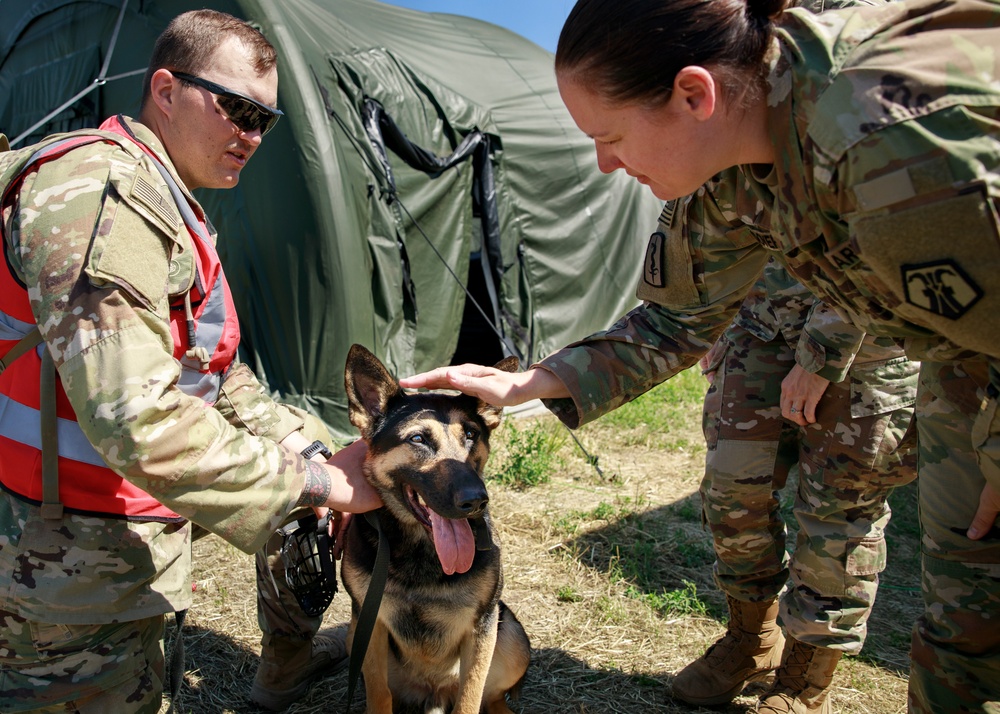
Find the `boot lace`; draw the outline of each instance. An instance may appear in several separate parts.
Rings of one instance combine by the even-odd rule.
[[[806,676],[814,652],[798,647],[793,647],[784,661],[776,672],[776,678],[772,689],[772,693],[787,693],[794,696],[804,691],[809,685]]]

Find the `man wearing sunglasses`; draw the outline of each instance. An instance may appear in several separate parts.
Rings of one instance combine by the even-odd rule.
[[[362,441],[333,454],[315,439],[326,432],[316,419],[273,401],[247,368],[235,362],[239,333],[231,296],[214,247],[216,235],[191,189],[232,187],[278,117],[276,51],[256,29],[229,15],[203,9],[177,16],[158,39],[145,78],[139,121],[118,115],[99,128],[46,139],[27,152],[0,153],[0,213],[6,260],[0,267],[0,649],[0,712],[159,712],[164,687],[164,614],[190,605],[192,521],[249,553],[257,552],[263,655],[251,697],[266,708],[283,709],[344,658],[342,639],[317,634],[319,618],[307,618],[283,587],[284,574],[267,572],[276,529],[302,507],[362,512],[381,505],[361,474]],[[46,409],[55,408],[58,426],[47,432]],[[46,376],[54,363],[55,385],[48,400]],[[40,347],[15,350],[37,333]]]
[[[251,98],[210,81],[184,72],[174,71],[173,76],[181,81],[201,87],[216,95],[219,106],[226,115],[242,132],[249,133],[260,130],[262,136],[266,135],[274,126],[283,112],[275,108],[263,104]]]

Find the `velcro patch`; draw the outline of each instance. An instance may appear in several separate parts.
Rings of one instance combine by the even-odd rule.
[[[92,259],[100,255],[91,273],[92,277],[118,285],[147,307],[155,309],[167,294],[167,278],[170,258],[167,245],[160,233],[152,230],[138,213],[129,209],[127,204],[122,204],[117,211],[107,236],[95,240],[96,250],[92,251]]]
[[[862,184],[855,186],[854,191],[858,204],[862,210],[870,211],[907,200],[914,197],[916,193],[909,176],[908,170],[904,168],[882,176]]]
[[[860,209],[864,211],[873,211],[910,200],[919,195],[924,195],[949,187],[954,180],[946,158],[942,156],[933,156],[919,163],[905,167],[855,186],[854,191]]]

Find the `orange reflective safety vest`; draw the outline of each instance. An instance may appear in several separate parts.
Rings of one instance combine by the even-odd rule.
[[[151,158],[168,186],[190,234],[196,257],[196,277],[190,292],[171,303],[170,325],[174,343],[173,355],[182,368],[177,387],[189,395],[203,399],[209,406],[217,400],[223,377],[233,363],[240,338],[234,303],[210,234],[204,222],[199,220],[173,178],[154,154],[132,136],[124,123],[114,116],[99,128],[118,136],[88,134],[85,130],[44,141],[5,188],[0,205],[5,205],[27,171],[84,144],[105,141],[133,150],[136,145]],[[140,521],[180,521],[184,519],[110,469],[84,435],[62,387],[56,379],[56,407],[58,442],[59,499],[67,511]],[[0,483],[7,490],[31,502],[42,503],[42,475],[40,381],[42,344],[13,361],[0,375]],[[25,288],[7,263],[0,270],[0,360],[26,335],[37,329]]]

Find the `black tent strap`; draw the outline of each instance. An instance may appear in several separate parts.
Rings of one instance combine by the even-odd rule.
[[[477,129],[469,133],[448,157],[441,157],[411,142],[377,100],[365,97],[362,118],[369,141],[385,168],[385,173],[394,196],[396,188],[387,156],[386,147],[391,149],[412,168],[430,174],[438,173],[455,166],[472,156],[474,173],[473,194],[480,211],[484,241],[493,284],[498,286],[502,278],[502,255],[495,182],[490,154],[490,139],[488,135]]]
[[[441,157],[411,142],[399,128],[377,100],[365,98],[362,111],[362,118],[367,136],[386,168],[386,174],[390,181],[394,184],[385,149],[386,145],[390,148],[412,168],[430,174],[439,173],[455,166],[474,154],[480,144],[488,142],[488,138],[480,130],[474,130],[468,134],[449,156]]]
[[[466,294],[500,340],[506,355],[516,355],[523,362],[525,358],[501,328],[501,315],[511,321],[498,300],[497,287],[503,278],[501,241],[489,136],[477,129],[469,133],[448,157],[441,157],[411,142],[377,100],[366,96],[362,110],[362,120],[371,145],[383,166],[391,194],[399,200],[388,159],[388,147],[412,168],[430,174],[434,174],[455,166],[471,157],[473,161],[473,197],[479,208],[483,231],[483,242],[485,250],[481,255],[487,291],[495,317],[492,322],[464,285]],[[404,211],[447,268],[447,263],[407,209],[400,203]],[[449,272],[461,284],[449,267]]]

